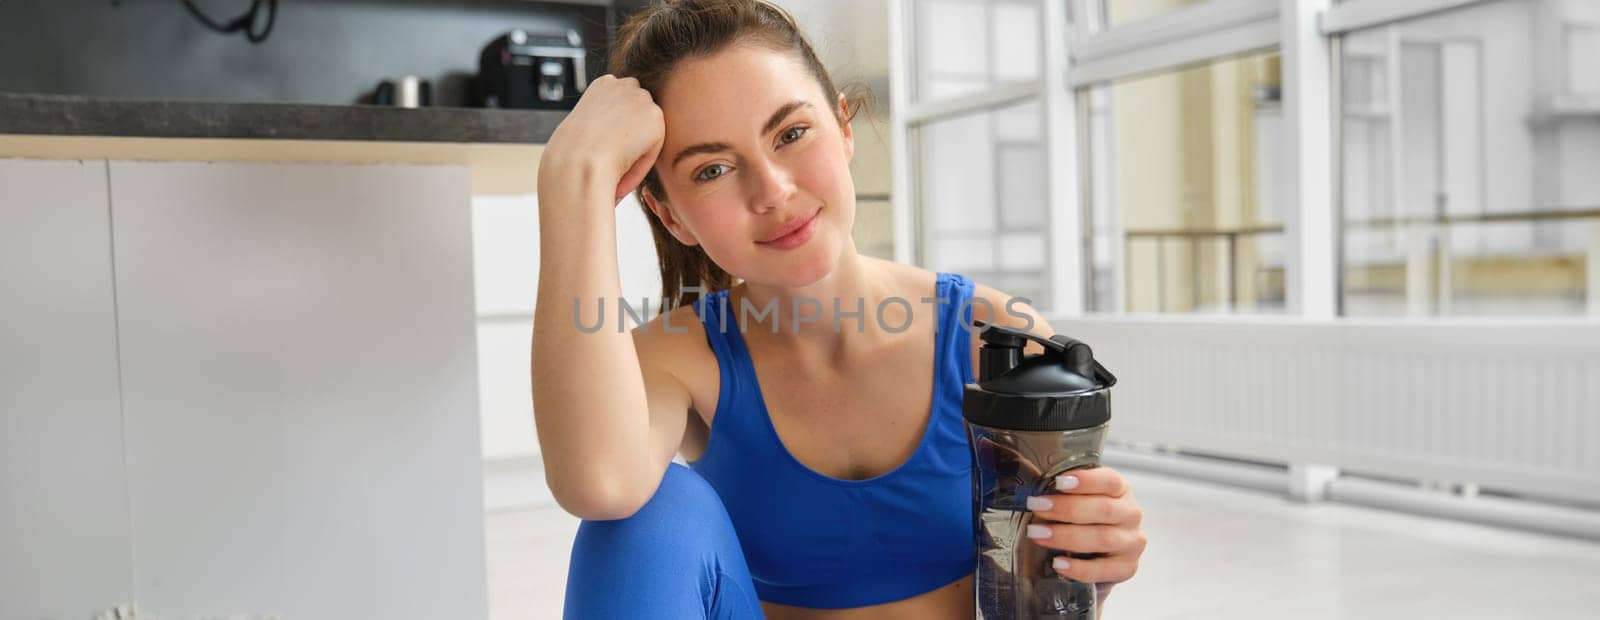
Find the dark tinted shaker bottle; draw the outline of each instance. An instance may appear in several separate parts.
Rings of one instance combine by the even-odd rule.
[[[1110,417],[1110,388],[1117,379],[1094,359],[1090,346],[1061,334],[1045,338],[1023,331],[977,322],[983,341],[976,383],[965,386],[963,410],[973,455],[974,499],[978,558],[976,581],[978,617],[987,620],[1022,618],[1094,618],[1097,603],[1094,585],[1061,578],[1052,568],[1053,557],[1066,553],[1038,546],[1024,535],[1033,518],[1025,504],[1027,497],[1054,492],[1054,477],[1070,470],[1097,467]],[[1042,354],[1024,355],[1023,348],[1030,341],[1045,347]]]

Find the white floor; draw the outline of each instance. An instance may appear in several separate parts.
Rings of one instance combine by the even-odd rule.
[[[1115,590],[1105,607],[1107,618],[1345,619],[1349,618],[1600,618],[1600,543],[1527,533],[1337,504],[1302,505],[1261,493],[1139,472],[1126,472],[1146,513],[1145,528],[1151,540],[1138,577]],[[494,620],[559,618],[568,557],[577,521],[555,507],[489,514],[487,524],[491,615]]]

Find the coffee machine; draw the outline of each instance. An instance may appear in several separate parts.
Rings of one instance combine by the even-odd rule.
[[[480,107],[571,110],[588,84],[585,52],[581,35],[575,30],[569,29],[558,32],[533,32],[519,29],[510,31],[488,43],[480,54],[478,74],[473,87],[473,105]]]
[[[1046,338],[1024,331],[976,321],[983,342],[976,382],[965,387],[963,411],[973,457],[974,509],[977,555],[976,584],[978,617],[985,620],[1049,618],[1095,619],[1097,602],[1095,584],[1072,581],[1055,573],[1051,562],[1057,555],[1077,556],[1039,546],[1023,535],[1034,516],[1026,507],[1027,498],[1051,492],[1055,477],[1068,471],[1099,466],[1103,440],[1110,421],[1110,389],[1117,379],[1097,361],[1088,345],[1061,334]],[[1023,347],[1033,341],[1045,349],[1042,354],[1023,355]]]

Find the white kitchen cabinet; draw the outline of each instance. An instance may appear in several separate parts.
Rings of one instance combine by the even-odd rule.
[[[485,574],[468,170],[462,166],[143,162],[110,163],[128,482],[132,517],[134,593],[141,608],[165,618],[267,613],[286,618],[485,618]]]
[[[0,618],[89,618],[97,611],[132,599],[130,530],[119,404],[111,240],[105,162],[0,159]]]

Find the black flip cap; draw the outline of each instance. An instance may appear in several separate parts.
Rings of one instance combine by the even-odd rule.
[[[1092,349],[1086,344],[1061,334],[1046,338],[1020,330],[974,321],[985,343],[980,352],[980,367],[977,382],[964,387],[963,415],[968,422],[994,428],[1027,431],[1063,431],[1093,428],[1110,420],[1110,389],[1117,379],[1094,359]],[[1023,357],[1022,349],[1028,341],[1038,342],[1046,350],[1041,354]]]

